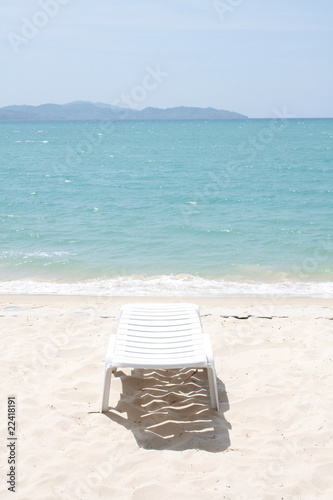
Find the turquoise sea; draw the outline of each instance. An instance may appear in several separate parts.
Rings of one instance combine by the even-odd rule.
[[[247,293],[333,296],[333,120],[273,119],[269,120],[133,122],[9,122],[0,124],[1,191],[0,200],[0,293],[50,293],[116,295],[218,295]]]

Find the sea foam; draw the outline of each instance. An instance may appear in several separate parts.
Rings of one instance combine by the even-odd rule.
[[[0,294],[35,294],[105,296],[164,296],[191,297],[210,296],[214,297],[251,295],[262,296],[301,296],[333,298],[333,282],[303,282],[253,283],[205,279],[200,277],[188,275],[160,275],[151,277],[143,276],[125,276],[104,280],[100,279],[74,282],[31,280],[16,280],[0,282]]]

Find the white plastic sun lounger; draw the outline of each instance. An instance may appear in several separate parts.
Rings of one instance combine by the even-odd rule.
[[[174,304],[129,304],[121,307],[118,330],[116,335],[111,335],[106,356],[102,400],[102,413],[108,410],[111,376],[117,367],[158,369],[169,369],[189,367],[194,368],[207,368],[211,405],[214,409],[219,410],[216,375],[212,350],[209,335],[203,333],[198,306],[193,304],[181,303]]]

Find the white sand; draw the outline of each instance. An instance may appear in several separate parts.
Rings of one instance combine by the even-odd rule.
[[[139,500],[200,499],[333,499],[333,396],[332,371],[333,337],[333,300],[321,299],[246,298],[178,300],[200,304],[204,329],[211,335],[219,383],[220,413],[210,409],[205,376],[192,370],[183,373],[169,372],[118,371],[112,382],[109,414],[99,413],[106,346],[110,333],[116,331],[120,304],[143,299],[87,297],[34,297],[6,296],[0,302],[1,348],[1,497],[29,500],[68,499],[135,499]],[[7,440],[7,398],[15,394],[17,405],[17,476],[16,493],[7,492],[6,475],[9,470]],[[196,398],[187,401],[188,392]]]

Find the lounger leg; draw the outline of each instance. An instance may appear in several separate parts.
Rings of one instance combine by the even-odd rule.
[[[110,365],[108,365],[108,366],[105,370],[103,387],[102,398],[102,404],[101,413],[106,412],[108,409],[109,398],[110,390],[111,379],[111,375],[114,370],[114,368]]]
[[[214,367],[208,366],[207,369],[208,378],[210,394],[211,402],[211,406],[218,411],[219,411],[218,395],[217,383],[215,371]]]

